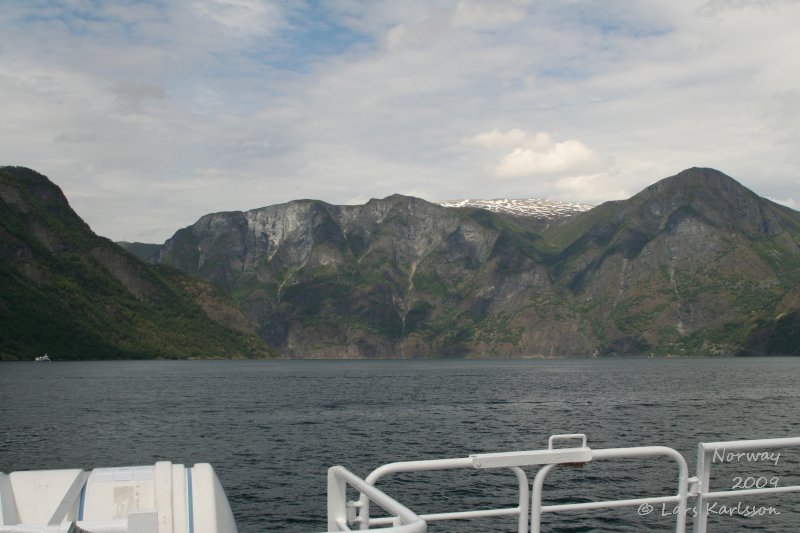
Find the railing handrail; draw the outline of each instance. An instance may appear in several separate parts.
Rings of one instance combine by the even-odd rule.
[[[541,500],[544,478],[557,464],[550,464],[543,467],[536,473],[532,492],[531,515],[531,533],[540,533],[541,513],[571,510],[612,508],[657,503],[677,502],[678,506],[676,514],[676,532],[680,533],[685,531],[686,513],[688,494],[688,466],[683,456],[674,449],[663,446],[647,446],[643,447],[614,448],[593,450],[591,460],[640,457],[665,456],[674,459],[678,464],[678,480],[677,495],[672,495],[620,500],[604,500],[580,503],[543,506]]]
[[[446,513],[437,513],[421,515],[423,519],[431,521],[514,515],[519,515],[519,533],[527,533],[527,518],[529,493],[527,476],[523,470],[514,464],[503,466],[513,471],[518,480],[519,490],[519,505],[514,508],[508,508],[472,511],[465,511]],[[463,469],[477,469],[482,468],[474,455],[466,458],[435,459],[431,460],[396,462],[382,465],[371,472],[366,478],[367,483],[374,484],[384,476],[396,473],[440,470]],[[369,525],[383,523],[382,519],[370,519],[370,498],[362,494],[356,505],[359,509],[358,520],[361,530],[369,530]]]
[[[780,448],[800,446],[800,437],[711,442],[698,444],[697,476],[689,478],[685,457],[674,449],[664,446],[647,446],[591,450],[588,446],[585,434],[551,435],[547,449],[471,455],[464,458],[439,459],[388,463],[376,468],[363,480],[341,467],[334,467],[329,470],[328,518],[330,531],[350,531],[348,523],[358,523],[360,530],[374,531],[369,526],[394,524],[391,528],[378,530],[392,533],[426,531],[426,521],[519,515],[519,533],[527,533],[529,527],[527,505],[530,500],[530,533],[538,533],[541,514],[547,512],[612,508],[659,503],[677,503],[675,515],[677,533],[685,533],[688,499],[697,498],[698,513],[692,513],[695,533],[706,533],[707,513],[703,512],[705,501],[734,496],[747,496],[793,492],[800,492],[800,485],[719,491],[710,491],[709,482],[713,454],[721,450],[737,451]],[[392,473],[458,469],[474,469],[505,468],[512,470],[519,479],[520,501],[518,507],[428,514],[416,514],[383,493],[374,486],[379,479]],[[629,499],[607,500],[542,506],[541,498],[544,479],[551,469],[560,464],[589,462],[594,460],[662,456],[674,459],[678,467],[677,493]],[[369,518],[370,500],[374,502],[394,516],[384,518]],[[527,477],[521,466],[540,466],[530,492]],[[358,502],[346,502],[345,481],[361,493]],[[579,438],[582,444],[576,447],[554,448],[554,442]]]

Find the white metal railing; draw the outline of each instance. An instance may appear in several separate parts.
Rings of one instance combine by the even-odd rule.
[[[375,487],[355,475],[342,466],[333,466],[328,471],[328,531],[350,531],[348,524],[354,517],[353,509],[356,507],[352,504],[348,505],[346,498],[346,489],[348,484],[379,505],[385,510],[396,516],[391,520],[394,527],[390,528],[393,533],[424,533],[428,530],[426,522],[410,510]]]
[[[541,513],[546,512],[556,512],[572,510],[582,510],[649,505],[660,503],[677,503],[676,522],[676,532],[685,532],[688,491],[688,467],[684,457],[672,448],[660,446],[639,447],[593,450],[591,460],[641,457],[664,456],[674,459],[678,465],[678,474],[677,495],[660,496],[630,499],[597,501],[591,502],[542,506],[541,498],[544,478],[557,464],[550,464],[542,467],[535,476],[533,488],[531,519],[531,533],[540,533]]]
[[[698,533],[705,533],[707,529],[707,522],[709,514],[709,501],[736,496],[754,496],[759,495],[792,492],[800,492],[800,485],[779,486],[767,487],[712,492],[710,485],[710,473],[712,464],[716,462],[725,462],[727,453],[745,452],[749,450],[758,450],[794,447],[800,446],[800,437],[786,438],[701,443],[698,444],[697,467],[697,475],[696,508],[700,510],[694,524],[693,532]],[[744,455],[745,460],[758,459],[758,453],[749,456]],[[776,458],[775,467],[779,463]]]
[[[507,516],[518,516],[518,533],[540,533],[541,514],[577,510],[605,509],[675,503],[675,532],[685,533],[689,498],[697,498],[696,507],[701,512],[693,513],[694,533],[706,533],[708,512],[704,512],[709,501],[734,496],[752,496],[800,491],[800,485],[778,486],[777,476],[773,486],[761,486],[760,479],[753,482],[754,488],[713,492],[709,488],[710,469],[720,453],[746,454],[745,450],[773,449],[800,446],[800,437],[703,443],[698,444],[697,476],[689,478],[687,461],[680,453],[670,447],[656,446],[598,449],[589,449],[585,434],[551,435],[547,449],[540,450],[478,454],[467,457],[390,463],[377,468],[363,480],[339,465],[328,470],[328,528],[330,532],[351,531],[350,526],[357,525],[359,530],[392,533],[426,532],[427,522],[449,520]],[[375,487],[375,483],[386,475],[404,472],[463,469],[499,469],[510,469],[517,478],[519,489],[519,504],[509,508],[472,510],[418,515]],[[664,457],[674,460],[678,469],[676,493],[635,498],[549,505],[542,505],[543,484],[548,473],[558,465],[587,463],[591,461],[638,457]],[[378,518],[370,518],[370,502],[376,503],[392,516]],[[531,490],[523,467],[539,466]],[[345,488],[348,484],[361,493],[358,501],[347,501]],[[556,443],[580,439],[580,446],[557,447]],[[753,457],[770,457],[767,452],[758,452]],[[371,526],[390,526],[375,529]]]

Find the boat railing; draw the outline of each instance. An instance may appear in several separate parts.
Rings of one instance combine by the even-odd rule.
[[[771,480],[757,475],[744,477],[741,489],[721,491],[711,491],[710,482],[711,466],[716,463],[727,462],[727,454],[736,454],[738,460],[738,454],[743,452],[745,461],[767,459],[771,456],[752,454],[747,455],[747,451],[758,450],[770,450],[800,446],[800,437],[755,440],[745,440],[703,443],[698,443],[697,468],[697,489],[695,493],[697,498],[697,508],[704,511],[699,513],[694,523],[694,533],[705,533],[709,514],[708,509],[710,502],[731,497],[753,496],[793,492],[800,492],[800,485],[779,486],[779,478],[774,477],[774,486],[760,486],[762,478],[767,485]],[[754,487],[748,488],[747,486],[751,480]],[[777,467],[778,459],[773,460]]]
[[[346,497],[348,485],[359,491],[363,498],[368,498],[378,504],[386,511],[394,515],[390,522],[393,526],[390,530],[394,533],[424,533],[427,529],[426,522],[412,511],[387,495],[380,490],[341,466],[334,466],[328,470],[328,531],[350,531],[348,524],[354,517],[354,510],[359,506],[353,502],[347,502]]]
[[[363,531],[377,531],[392,533],[426,531],[427,522],[509,516],[517,516],[519,533],[540,532],[542,514],[568,511],[638,507],[640,511],[658,504],[674,504],[675,532],[686,533],[688,514],[693,515],[693,533],[706,533],[709,502],[734,496],[756,496],[800,491],[800,485],[778,486],[777,480],[770,487],[753,477],[753,486],[735,490],[711,491],[709,484],[712,463],[721,462],[719,453],[742,453],[746,450],[775,449],[800,446],[800,437],[703,443],[698,444],[697,476],[689,477],[687,461],[677,450],[663,446],[652,446],[598,449],[589,449],[586,434],[551,435],[547,449],[470,455],[464,458],[440,459],[389,463],[374,470],[363,480],[340,466],[329,469],[328,496],[328,528],[330,532],[351,531],[351,526]],[[385,476],[398,473],[454,469],[508,469],[514,473],[518,481],[519,501],[517,506],[495,509],[483,509],[430,514],[417,514],[376,488],[375,484]],[[651,457],[670,458],[677,466],[676,493],[624,499],[542,505],[544,480],[550,471],[560,465],[583,464],[591,461]],[[377,504],[391,515],[387,517],[370,517],[370,502]],[[346,483],[361,493],[357,501],[347,501]],[[539,467],[531,487],[524,467]],[[694,509],[700,509],[695,513],[688,513],[690,499],[696,499]],[[579,445],[563,446],[571,440]]]
[[[534,479],[531,510],[531,529],[532,533],[538,533],[541,528],[541,515],[545,512],[557,512],[575,510],[605,509],[625,507],[672,503],[677,503],[677,508],[675,514],[677,532],[684,532],[686,525],[686,514],[689,482],[688,473],[688,467],[686,461],[680,453],[671,448],[662,446],[647,446],[643,447],[617,448],[592,450],[590,460],[594,461],[606,459],[651,457],[658,456],[671,458],[677,463],[678,471],[677,494],[630,499],[597,501],[543,506],[542,501],[543,484],[546,476],[558,464],[548,464],[539,469]]]

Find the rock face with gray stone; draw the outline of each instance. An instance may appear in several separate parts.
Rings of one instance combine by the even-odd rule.
[[[318,201],[302,200],[249,211],[210,214],[178,232],[162,246],[155,260],[219,285],[240,304],[270,346],[291,357],[590,356],[594,355],[655,353],[664,354],[800,353],[800,342],[784,339],[798,317],[800,270],[800,214],[755,195],[728,176],[711,169],[691,169],[654,184],[632,198],[566,214],[549,222],[471,207],[446,207],[415,198],[396,195],[357,206],[337,206]]]

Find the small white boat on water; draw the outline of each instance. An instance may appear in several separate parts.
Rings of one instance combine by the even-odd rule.
[[[340,465],[328,469],[327,528],[329,533],[355,530],[391,533],[425,533],[429,522],[507,516],[517,516],[519,533],[539,533],[542,514],[630,507],[647,508],[664,505],[674,508],[675,532],[687,531],[687,516],[692,516],[692,530],[696,533],[706,533],[709,513],[701,511],[721,502],[736,511],[747,499],[800,491],[800,486],[757,481],[743,489],[729,486],[712,488],[711,466],[740,461],[766,461],[777,468],[782,449],[800,447],[800,437],[698,443],[696,476],[690,477],[687,461],[677,450],[663,446],[642,446],[600,449],[589,448],[585,434],[551,435],[546,449],[478,454],[466,457],[390,463],[379,467],[362,479]],[[0,533],[237,533],[237,527],[223,489],[210,464],[198,464],[189,468],[167,462],[159,462],[152,466],[101,468],[88,471],[78,470],[23,471],[0,475]],[[518,485],[518,503],[514,507],[468,510],[429,514],[415,512],[382,491],[376,484],[381,478],[398,473],[455,469],[504,469],[513,473]],[[634,494],[631,499],[603,500],[587,498],[587,494],[576,494],[577,502],[543,506],[542,496],[545,478],[551,470],[561,466],[622,459],[668,460],[675,468],[676,490],[667,494]],[[386,516],[370,517],[370,507],[380,507]],[[348,500],[348,489],[359,496],[357,500]],[[767,517],[769,509],[762,506],[763,513],[754,516]],[[536,473],[531,483],[528,476],[534,469]]]
[[[37,362],[50,362],[51,360],[48,355],[48,354],[45,353],[44,355],[36,357],[34,360]]]

